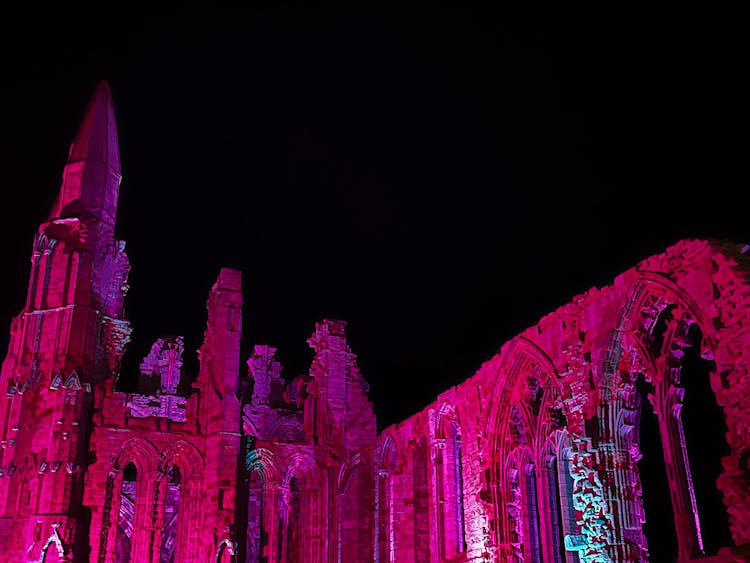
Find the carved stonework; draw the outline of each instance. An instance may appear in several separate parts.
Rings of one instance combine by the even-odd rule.
[[[132,328],[128,320],[122,319],[116,319],[104,316],[102,320],[103,326],[103,342],[105,350],[105,355],[109,369],[115,377],[119,376],[121,361],[122,357],[127,346],[131,339]]]
[[[573,480],[573,500],[576,513],[577,524],[585,541],[578,541],[574,538],[566,539],[566,548],[570,550],[577,550],[581,562],[602,563],[612,561],[607,550],[609,537],[614,525],[606,503],[604,499],[603,487],[599,477],[599,468],[598,452],[592,448],[590,439],[573,439],[573,453],[570,465],[570,475]]]
[[[154,376],[159,378],[159,386],[155,394],[144,395],[134,394],[129,398],[127,405],[131,410],[131,416],[138,418],[157,417],[167,418],[176,422],[186,422],[186,407],[187,399],[176,394],[181,377],[182,357],[184,349],[182,337],[178,337],[158,339],[147,356],[141,364],[141,374],[147,378]]]
[[[515,446],[521,444],[528,444],[527,431],[527,427],[520,407],[516,405],[511,409],[510,418],[510,426],[512,445]]]

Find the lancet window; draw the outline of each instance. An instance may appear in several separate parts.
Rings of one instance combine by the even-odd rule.
[[[282,503],[280,514],[279,553],[281,557],[280,561],[292,563],[298,563],[303,560],[302,545],[301,539],[303,522],[301,513],[302,507],[302,488],[299,476],[293,475],[289,480],[288,484],[283,493]]]
[[[454,410],[450,409],[441,415],[437,422],[435,462],[437,506],[437,517],[439,546],[441,557],[446,558],[452,558],[466,551],[464,524],[464,503],[461,432]]]
[[[381,452],[381,461],[376,480],[376,563],[385,563],[395,561],[395,547],[393,501],[393,476],[396,466],[396,453],[394,444],[390,437],[386,437],[383,442]]]
[[[164,503],[164,511],[160,557],[160,563],[175,563],[175,551],[177,539],[181,490],[181,474],[179,468],[175,465],[171,465],[167,471],[167,478]]]
[[[266,534],[264,534],[263,529],[264,524],[263,513],[265,506],[263,476],[259,470],[250,471],[248,493],[248,516],[247,539],[247,551],[246,560],[250,563],[258,563],[261,559],[263,546],[268,539]]]
[[[115,555],[114,559],[115,563],[131,563],[133,554],[132,546],[134,533],[137,485],[137,470],[134,463],[130,462],[123,469],[122,481],[120,489],[119,513],[117,517],[117,522],[115,546]]]

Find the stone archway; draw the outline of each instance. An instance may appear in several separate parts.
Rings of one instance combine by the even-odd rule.
[[[52,532],[42,547],[40,556],[39,563],[62,563],[66,561],[65,556],[65,551],[64,546],[58,532],[59,524],[52,524]]]

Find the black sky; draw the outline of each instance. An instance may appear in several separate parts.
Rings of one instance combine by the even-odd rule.
[[[146,12],[114,14],[70,9],[6,17],[0,34],[3,208],[0,232],[4,250],[0,325],[6,326],[23,305],[33,233],[53,205],[66,155],[89,98],[100,78],[110,81],[118,117],[123,170],[118,226],[133,264],[125,310],[136,330],[129,355],[131,370],[161,333],[185,334],[189,350],[197,350],[204,327],[206,295],[221,266],[239,267],[245,274],[245,358],[255,342],[276,345],[289,377],[305,371],[312,356],[305,342],[318,319],[341,318],[348,321],[350,342],[369,384],[381,428],[422,408],[446,388],[467,378],[506,341],[589,287],[609,284],[615,275],[686,236],[750,240],[742,191],[748,184],[728,172],[737,150],[725,149],[718,125],[732,119],[726,103],[716,103],[723,76],[708,47],[710,22],[671,6],[504,3],[479,4],[355,3],[358,8],[270,2],[246,6],[243,12],[151,8]]]

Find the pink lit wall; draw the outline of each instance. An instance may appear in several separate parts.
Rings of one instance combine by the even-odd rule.
[[[111,92],[104,82],[97,88],[69,153],[60,191],[49,218],[34,236],[26,306],[12,322],[10,343],[0,376],[0,532],[0,557],[9,562],[191,563],[204,562],[441,562],[445,561],[632,562],[654,559],[657,527],[650,461],[665,475],[665,497],[679,561],[715,556],[714,561],[739,561],[750,540],[750,262],[740,246],[717,241],[683,240],[616,277],[612,285],[586,291],[504,344],[468,380],[443,392],[421,411],[378,434],[367,382],[349,345],[345,321],[329,318],[316,323],[307,342],[314,356],[308,372],[288,379],[273,347],[256,343],[248,357],[241,357],[243,282],[240,271],[222,267],[207,293],[207,318],[196,375],[186,372],[182,336],[159,337],[139,364],[138,392],[123,393],[116,384],[132,330],[122,311],[130,268],[124,243],[113,238],[120,180],[117,130]],[[719,412],[726,428],[707,432],[709,408]],[[725,445],[724,453],[711,461],[702,447],[709,441]],[[718,469],[714,475],[702,470],[713,461]]]

